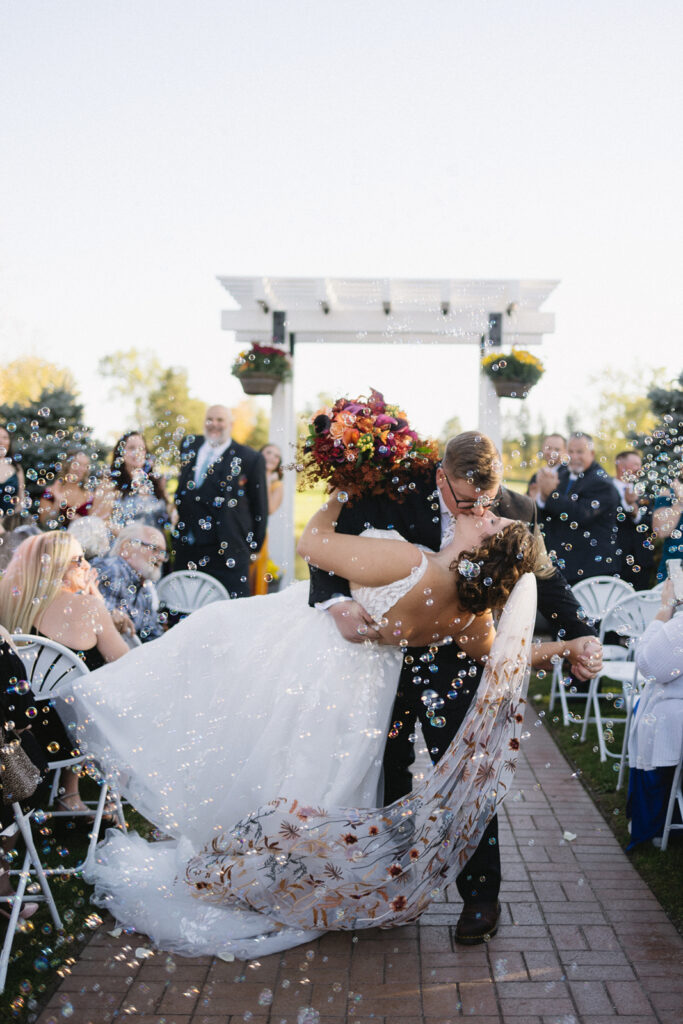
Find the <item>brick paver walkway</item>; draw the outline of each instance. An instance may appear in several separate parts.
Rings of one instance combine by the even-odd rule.
[[[465,1018],[474,1024],[615,1024],[621,1017],[629,1024],[680,1024],[683,1019],[683,942],[630,863],[544,728],[535,727],[532,715],[529,739],[523,745],[516,792],[501,815],[501,846],[505,879],[502,895],[503,917],[499,934],[486,946],[465,948],[452,945],[451,932],[459,913],[458,893],[429,909],[418,924],[388,931],[331,934],[314,943],[249,964],[175,957],[160,953],[136,959],[136,951],[151,944],[144,936],[112,938],[103,927],[92,939],[39,1018],[38,1024],[107,1024],[116,1019],[138,1024],[387,1024],[444,1024]],[[576,834],[576,840],[563,840],[564,830]]]

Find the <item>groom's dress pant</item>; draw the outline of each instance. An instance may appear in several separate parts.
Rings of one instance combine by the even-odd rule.
[[[437,763],[446,751],[461,725],[478,688],[483,667],[465,657],[456,644],[440,647],[433,655],[424,647],[406,649],[384,759],[385,803],[389,804],[409,793],[412,787],[411,766],[415,759],[413,737],[420,721],[432,763]],[[498,820],[495,814],[484,833],[476,850],[457,878],[457,887],[464,901],[470,903],[495,903],[498,898],[501,880],[500,856],[498,842]],[[426,691],[436,692],[435,697]]]

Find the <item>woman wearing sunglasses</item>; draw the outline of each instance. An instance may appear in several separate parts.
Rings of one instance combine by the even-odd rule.
[[[17,549],[0,582],[0,624],[11,633],[35,634],[55,641],[79,654],[89,669],[93,670],[120,657],[129,650],[119,633],[95,585],[95,575],[85,558],[80,544],[65,531],[28,537]],[[64,772],[65,791],[59,801],[61,810],[85,810],[78,792],[78,777],[71,772]]]
[[[0,622],[11,633],[35,633],[57,642],[79,654],[89,669],[93,670],[127,653],[128,647],[119,634],[96,586],[96,575],[85,558],[81,545],[66,531],[34,536],[23,542],[16,551],[0,583]]]

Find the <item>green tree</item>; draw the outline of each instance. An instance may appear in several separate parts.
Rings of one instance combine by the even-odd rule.
[[[125,350],[118,350],[100,359],[98,365],[100,375],[111,381],[110,393],[113,398],[117,397],[133,404],[134,427],[142,429],[149,423],[149,395],[159,387],[164,370],[160,362],[154,353],[147,351],[142,352],[135,348]]]
[[[526,400],[514,402],[515,410],[504,412],[502,424],[504,476],[507,482],[525,483],[537,466],[537,457],[542,443],[543,429],[538,427],[532,428],[531,417]]]
[[[255,421],[251,430],[247,436],[245,443],[249,446],[258,450],[268,443],[270,430],[270,419],[264,409],[259,407],[256,412]]]
[[[98,447],[91,437],[91,428],[83,424],[83,407],[74,392],[66,389],[46,387],[39,393],[34,401],[6,403],[0,405],[0,415],[12,437],[14,450],[25,472],[27,494],[32,498],[32,506],[27,514],[35,514],[39,497],[45,487],[49,485],[60,472],[68,452],[76,448],[86,451],[92,459],[98,456]]]
[[[437,439],[437,442],[442,455],[447,441],[451,438],[462,432],[462,424],[459,416],[451,416],[444,424]]]
[[[190,394],[187,370],[177,367],[164,367],[154,353],[131,348],[114,352],[100,360],[97,371],[111,382],[111,395],[133,403],[133,426],[142,432],[149,448],[155,455],[161,467],[169,468],[178,464],[181,443],[186,434],[201,432],[206,404]]]
[[[187,371],[176,367],[171,367],[161,371],[157,385],[149,393],[147,397],[144,422],[149,424],[143,431],[148,448],[155,453],[158,460],[166,465],[174,465],[178,463],[180,443],[186,434],[197,434],[202,432],[206,404],[190,395]]]
[[[644,433],[632,433],[631,439],[642,451],[645,476],[650,493],[656,495],[663,488],[669,487],[674,479],[683,477],[683,371],[676,380],[670,382],[670,386],[655,385],[649,391],[647,396],[655,422],[652,430]]]
[[[596,456],[609,472],[614,472],[614,458],[618,452],[631,446],[631,438],[635,435],[648,434],[655,427],[655,417],[647,392],[664,379],[664,370],[660,368],[648,370],[636,368],[628,372],[615,368],[610,374],[608,382],[602,384],[593,418],[593,427],[579,428],[588,430],[594,435]],[[599,383],[596,378],[591,378],[589,384]]]
[[[35,402],[46,389],[61,390],[75,394],[77,390],[73,374],[67,369],[36,356],[26,356],[14,360],[0,368],[0,402],[4,405],[13,404],[23,407]]]

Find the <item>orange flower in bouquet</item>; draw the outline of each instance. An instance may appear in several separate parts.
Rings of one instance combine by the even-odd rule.
[[[385,402],[383,394],[371,388],[370,397],[340,398],[329,408],[320,409],[309,422],[308,436],[303,440],[299,455],[300,487],[304,488],[323,481],[330,489],[339,488],[347,492],[350,499],[367,494],[390,494],[399,500],[411,481],[420,473],[427,474],[439,459],[435,441],[423,439],[411,428],[404,411],[397,406]]]

